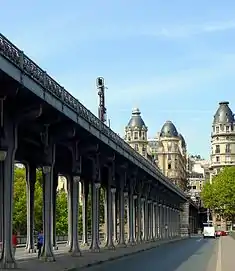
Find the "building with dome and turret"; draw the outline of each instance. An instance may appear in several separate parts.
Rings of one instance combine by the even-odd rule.
[[[234,115],[232,111],[229,106],[229,102],[220,102],[219,107],[215,113],[212,125],[211,142],[211,158],[210,160],[211,180],[214,175],[218,174],[221,169],[226,166],[235,166],[235,126]]]
[[[219,106],[214,116],[213,123],[212,122],[211,145],[210,168],[210,181],[212,182],[214,176],[215,176],[226,166],[235,166],[235,123],[234,116],[233,112],[229,106],[229,102],[225,101],[219,103]],[[231,226],[232,221],[227,221],[217,213],[212,214],[213,220],[219,229],[228,230]]]
[[[147,159],[151,161],[156,164],[165,176],[172,180],[172,182],[184,190],[186,189],[187,185],[187,174],[186,170],[187,162],[187,150],[186,143],[184,138],[177,130],[174,124],[170,121],[166,121],[162,128],[160,132],[155,139],[148,140],[148,129],[143,120],[141,116],[141,111],[137,108],[133,109],[131,117],[129,122],[125,128],[125,139],[128,144]]]
[[[147,147],[148,143],[147,136],[148,129],[143,120],[141,116],[141,111],[137,108],[136,108],[132,110],[132,115],[130,120],[128,124],[125,128],[125,139],[130,145],[133,148],[142,155],[146,158],[148,158]]]

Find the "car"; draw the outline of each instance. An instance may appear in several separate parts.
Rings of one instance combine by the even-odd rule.
[[[203,238],[207,238],[209,237],[216,238],[216,234],[215,227],[214,228],[213,224],[206,223],[208,224],[206,225],[204,225],[203,232]]]
[[[216,230],[216,236],[218,237],[223,236],[227,236],[227,232],[222,230],[218,230],[217,232]]]

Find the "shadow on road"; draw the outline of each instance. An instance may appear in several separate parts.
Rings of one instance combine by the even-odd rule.
[[[130,256],[117,261],[106,263],[96,267],[91,268],[90,270],[99,270],[106,271],[110,270],[114,271],[123,270],[130,270],[141,271],[145,270],[152,271],[205,271],[211,257],[215,252],[214,248],[217,240],[211,239],[203,239],[199,237],[197,238],[192,238],[172,243],[162,245],[154,249]]]

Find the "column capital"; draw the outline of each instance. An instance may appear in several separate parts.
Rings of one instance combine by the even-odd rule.
[[[128,196],[128,192],[124,192],[124,197],[127,197]]]
[[[164,206],[160,203],[158,203],[158,205],[159,207]]]
[[[116,188],[111,188],[111,193],[116,193]]]
[[[101,184],[97,182],[95,183],[94,184],[96,189],[99,189],[101,186]]]
[[[145,198],[141,197],[141,202],[144,202],[145,200]]]
[[[81,179],[81,178],[78,174],[77,176],[73,176],[73,181],[79,183]]]
[[[157,204],[157,202],[154,201],[153,204],[155,207]]]
[[[42,169],[44,174],[47,174],[51,172],[51,168],[53,167],[49,166],[43,166]]]
[[[137,199],[137,195],[133,195],[133,198],[134,200]]]
[[[147,203],[152,203],[152,200],[148,200]]]

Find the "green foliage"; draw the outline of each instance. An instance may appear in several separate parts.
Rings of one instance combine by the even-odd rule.
[[[14,193],[13,212],[13,230],[20,232],[21,235],[25,235],[27,231],[27,205],[26,182],[26,175],[25,168],[21,168],[15,167]],[[67,193],[63,190],[57,191],[56,212],[56,230],[58,235],[67,235],[68,229],[68,224]],[[40,231],[43,226],[42,215],[43,207],[42,184],[43,182],[42,171],[38,169],[37,170],[35,188],[34,208],[35,224],[35,230]],[[102,188],[100,191],[100,224],[104,223],[104,192]],[[91,232],[91,193],[89,193],[88,198],[88,209],[87,213],[88,217],[88,232]],[[79,208],[78,221],[79,225],[78,226],[79,234],[82,234],[82,205],[80,204]]]
[[[224,218],[230,218],[235,215],[235,167],[226,167],[216,176],[213,179],[211,185],[208,181],[204,186],[201,195],[203,201],[206,208],[209,208],[219,214]]]
[[[13,200],[14,198],[13,215],[14,218],[13,223],[13,229],[20,232],[24,232],[26,231],[27,223],[27,216],[26,195],[26,188],[25,173],[25,169],[17,168],[16,166],[15,171],[15,179],[16,179],[14,187],[14,191]]]
[[[63,189],[57,192],[56,203],[56,229],[57,235],[67,235],[68,229],[68,217],[67,198],[67,193]]]
[[[42,174],[42,170],[37,169],[36,181],[35,186],[34,204],[34,217],[35,215],[34,224],[35,224],[34,226],[37,231],[39,231],[43,228],[42,217],[43,205],[42,188],[43,178]]]

